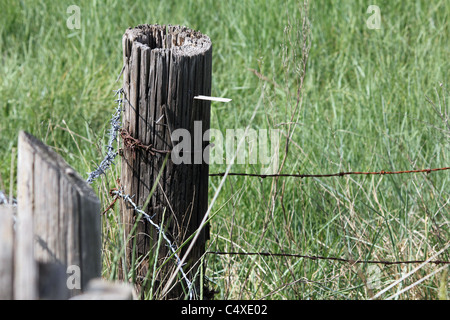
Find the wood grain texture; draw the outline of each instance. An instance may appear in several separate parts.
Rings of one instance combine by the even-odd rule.
[[[124,148],[123,152],[121,180],[125,193],[133,196],[138,206],[144,205],[154,184],[159,184],[151,196],[146,211],[150,216],[154,216],[154,222],[161,223],[162,215],[165,211],[165,229],[171,240],[180,245],[197,229],[206,211],[208,203],[208,164],[202,160],[202,150],[210,142],[202,142],[203,133],[210,127],[210,102],[192,99],[197,95],[211,95],[211,83],[212,46],[209,38],[196,31],[181,26],[141,25],[134,28],[128,28],[123,37],[123,61],[125,65],[123,76],[123,87],[127,101],[124,103],[123,128],[133,137],[159,150],[172,150],[174,143],[171,138],[174,131],[178,129],[187,129],[191,134],[190,163],[174,164],[170,155],[164,169],[163,165],[165,156],[157,153],[153,156],[147,151],[137,148]],[[136,243],[134,251],[136,257],[142,257],[154,250],[157,243],[157,235],[155,229],[143,219],[137,224],[137,232],[132,236],[127,249],[127,257],[130,263],[133,256],[133,243]],[[210,231],[203,229],[196,248],[190,255],[186,271],[193,267],[189,274],[192,279],[198,267],[198,263],[194,266],[204,252],[205,244]],[[122,204],[122,222],[128,235],[136,222],[132,207]],[[149,267],[148,261],[144,260],[137,271],[137,279],[145,279]],[[167,264],[158,277],[161,283],[176,266],[173,262]],[[169,254],[167,246],[162,246],[157,257],[161,263]],[[194,121],[201,121],[201,130],[194,135]],[[171,297],[181,297],[181,288],[172,290]],[[195,145],[198,150],[194,150],[194,138],[200,139],[200,144]],[[161,173],[161,179],[156,181],[157,176]]]
[[[101,233],[100,202],[91,188],[57,153],[28,133],[20,132],[19,136],[18,173],[18,203],[17,224],[15,244],[17,249],[15,263],[14,295],[16,299],[60,299],[80,293],[90,279],[101,276]],[[70,266],[74,265],[80,267],[80,288],[69,289],[66,284],[67,276],[64,271]]]

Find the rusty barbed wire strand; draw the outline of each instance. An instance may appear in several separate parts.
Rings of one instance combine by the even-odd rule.
[[[114,208],[114,206],[117,201],[119,197],[117,194],[116,196],[114,196],[112,201],[108,206],[101,214],[101,215],[105,215],[109,210]],[[113,191],[117,191],[119,190],[115,188],[113,189],[111,190],[110,193],[112,196],[112,191],[115,190]]]
[[[312,178],[314,177],[318,178],[329,177],[341,177],[347,175],[390,175],[399,174],[422,173],[430,174],[432,172],[450,170],[450,167],[443,167],[441,168],[433,168],[413,170],[393,171],[386,171],[382,170],[377,172],[361,172],[355,171],[326,174],[293,174],[289,173],[287,174],[265,174],[243,173],[236,173],[232,172],[227,174],[227,176],[240,176],[265,178],[276,177]],[[154,156],[157,153],[164,154],[171,153],[171,150],[159,150],[154,148],[152,144],[148,145],[143,144],[140,140],[133,137],[124,129],[120,129],[120,135],[124,142],[124,146],[132,149],[137,147],[150,153]],[[219,173],[210,173],[209,176],[213,177],[217,176],[222,177],[225,175],[224,171]]]
[[[116,113],[111,121],[112,125],[110,132],[111,137],[107,147],[111,156],[104,159],[111,163],[117,153],[113,152],[112,142],[115,141],[118,131],[123,141],[124,147],[132,149],[138,148],[148,152],[153,156],[157,153],[162,154],[171,153],[171,150],[161,150],[154,148],[152,144],[148,145],[142,143],[139,139],[135,138],[125,129],[121,128],[117,123],[120,118],[121,104],[126,97],[123,98],[120,96],[125,94],[122,88],[116,91],[116,94],[119,94],[119,98],[115,101],[119,103]],[[429,174],[432,172],[450,170],[450,167],[443,167],[441,168],[433,168],[414,170],[392,171],[387,171],[383,170],[376,172],[361,172],[355,171],[326,174],[295,174],[291,173],[283,174],[267,174],[239,173],[231,172],[226,175],[228,176],[240,176],[265,178],[276,177],[312,178],[336,177],[340,177],[348,175],[389,175],[400,174],[423,173]],[[223,177],[226,172],[221,172],[219,173],[210,173],[209,177]],[[107,166],[101,165],[97,170],[103,173],[109,165]]]
[[[450,167],[444,167],[442,168],[434,168],[415,170],[393,171],[384,171],[384,170],[376,172],[343,172],[327,174],[264,174],[242,173],[228,173],[227,176],[236,176],[257,177],[261,178],[280,177],[309,178],[315,177],[319,178],[328,177],[341,177],[347,175],[389,175],[398,174],[421,173],[428,173],[439,171],[450,170]],[[212,177],[217,176],[224,177],[225,171],[220,173],[213,173],[208,175]]]
[[[137,148],[141,149],[148,152],[153,156],[157,153],[164,154],[170,153],[172,151],[168,150],[159,150],[155,148],[154,148],[152,144],[148,145],[143,144],[140,140],[131,136],[129,132],[125,129],[121,129],[120,131],[120,135],[123,141],[124,145],[124,147],[132,149]]]
[[[117,187],[115,188],[111,188],[109,192],[109,194],[113,199],[112,201],[102,213],[101,215],[105,215],[109,210],[113,209],[115,204],[119,198],[119,196],[117,193],[122,187],[121,183],[120,182],[120,178],[118,178],[117,180],[116,178]]]
[[[253,256],[257,255],[259,256],[282,257],[287,257],[302,258],[312,260],[329,260],[353,264],[380,264],[387,265],[410,264],[414,264],[427,262],[424,260],[398,261],[369,260],[356,260],[334,257],[314,256],[297,254],[287,253],[280,253],[258,252],[235,252],[213,251],[207,251],[206,254],[223,255],[238,255]],[[450,264],[450,261],[434,260],[427,263],[439,265],[442,264]]]

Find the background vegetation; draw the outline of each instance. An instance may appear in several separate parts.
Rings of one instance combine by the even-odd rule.
[[[9,178],[19,130],[28,131],[56,150],[83,176],[93,170],[104,154],[109,120],[114,110],[113,91],[121,86],[116,80],[122,66],[121,39],[125,29],[142,23],[183,24],[209,35],[213,43],[213,95],[233,98],[231,104],[212,104],[212,127],[224,131],[229,128],[246,128],[257,105],[256,117],[249,126],[253,128],[280,128],[285,134],[292,133],[283,173],[331,173],[343,171],[388,171],[444,167],[450,164],[448,113],[449,25],[450,3],[446,1],[377,1],[382,18],[380,31],[366,28],[368,1],[313,1],[309,4],[310,46],[300,103],[296,109],[302,69],[303,31],[303,4],[295,1],[118,1],[32,1],[0,0],[0,190],[8,190],[16,184]],[[268,179],[229,177],[214,206],[209,251],[281,252],[371,260],[425,260],[449,244],[449,173],[443,170],[439,173],[390,176],[353,176],[319,179]],[[366,264],[353,265],[330,261],[275,257],[207,255],[205,272],[217,299],[367,299],[412,270],[418,265],[377,266]],[[418,284],[414,283],[439,268],[428,264],[380,296],[398,299],[435,299],[448,293],[448,278],[442,271]],[[117,278],[115,270],[121,250],[117,211],[104,220],[104,278]],[[108,193],[118,175],[118,166],[93,185],[105,209],[111,200]],[[67,7],[74,4],[81,8],[81,30],[71,30],[66,27]],[[259,172],[259,167],[235,164],[233,172]],[[221,179],[213,177],[209,179],[212,197]],[[211,165],[210,172],[224,171],[225,165]],[[448,250],[438,257],[448,261]],[[411,285],[409,289],[399,295],[395,293]],[[284,157],[285,138],[280,149]]]

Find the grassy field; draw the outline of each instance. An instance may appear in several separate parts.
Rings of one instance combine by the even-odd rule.
[[[116,80],[122,67],[121,38],[126,28],[144,23],[179,24],[188,26],[210,36],[213,43],[213,96],[233,98],[230,104],[213,103],[211,127],[221,130],[250,127],[256,129],[278,128],[292,136],[282,172],[320,174],[347,171],[391,171],[446,167],[450,166],[449,79],[450,2],[446,1],[377,1],[381,11],[381,29],[368,29],[368,1],[310,1],[308,16],[310,33],[306,43],[311,49],[303,51],[303,4],[292,1],[138,1],[127,4],[117,0],[95,1],[21,1],[1,0],[0,22],[0,190],[14,189],[9,177],[19,130],[28,131],[56,150],[79,172],[86,176],[102,158],[107,138],[108,122],[114,110],[113,91],[121,86]],[[449,191],[450,179],[449,170],[426,174],[359,176],[301,179],[289,178],[269,179],[228,177],[213,208],[210,251],[227,251],[289,253],[350,259],[396,261],[429,259],[449,244]],[[428,264],[409,274],[421,264],[352,264],[333,261],[283,257],[220,255],[205,255],[207,285],[216,291],[215,299],[369,299],[397,281],[396,285],[381,294],[379,298],[408,299],[435,299],[448,297],[448,277],[440,265]],[[104,278],[113,279],[121,251],[117,212],[104,220]],[[108,193],[119,173],[118,165],[93,185],[105,209],[111,200]],[[68,7],[74,4],[81,8],[81,28],[70,30],[66,24]],[[249,165],[234,165],[232,172],[259,172],[259,168]],[[210,199],[215,194],[221,178],[210,177]],[[227,165],[212,165],[209,172],[223,172]],[[434,260],[449,260],[449,250],[445,251]],[[280,149],[283,160],[286,141],[283,137]],[[306,74],[301,65],[306,60]],[[249,122],[257,107],[256,117]]]

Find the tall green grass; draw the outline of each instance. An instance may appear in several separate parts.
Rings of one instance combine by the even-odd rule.
[[[212,127],[222,130],[246,127],[257,104],[261,104],[251,128],[279,128],[286,133],[291,113],[296,104],[302,43],[302,4],[294,1],[141,1],[126,3],[117,0],[95,1],[3,1],[0,16],[0,189],[13,189],[16,181],[9,182],[11,151],[16,147],[18,130],[27,130],[55,149],[81,174],[87,175],[101,159],[107,139],[108,122],[114,110],[113,91],[121,86],[115,81],[122,67],[121,37],[126,28],[143,23],[183,24],[209,35],[213,43],[213,95],[233,98],[230,104],[212,104]],[[379,1],[382,21],[381,30],[369,30],[366,25],[368,3],[364,1],[318,1],[310,1],[311,48],[309,53],[301,106],[295,117],[296,125],[283,169],[283,173],[327,173],[345,171],[405,170],[448,166],[450,162],[448,115],[449,23],[450,6],[448,1]],[[426,260],[449,242],[449,173],[444,171],[439,173],[389,176],[357,176],[321,179],[266,179],[229,177],[214,206],[209,251],[282,252],[371,260]],[[367,299],[413,269],[415,265],[374,266],[366,264],[353,265],[321,260],[248,256],[221,256],[205,255],[207,286],[216,290],[216,299]],[[123,253],[123,237],[117,210],[104,219],[104,278],[118,278],[117,267]],[[436,299],[445,279],[438,274],[399,295],[395,299]],[[119,167],[114,167],[106,176],[93,185],[105,209],[111,200],[108,193],[119,174]],[[427,265],[381,296],[386,298],[431,273],[437,266]],[[71,30],[66,27],[67,7],[74,4],[81,8],[81,30]],[[258,172],[259,166],[233,165],[234,172]],[[212,198],[220,179],[211,177],[210,192]],[[210,172],[222,172],[226,165],[211,165]],[[375,288],[367,283],[379,274]],[[448,261],[448,251],[438,257]],[[280,151],[284,154],[284,137]],[[250,68],[265,77],[258,77]]]

